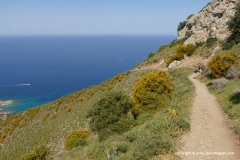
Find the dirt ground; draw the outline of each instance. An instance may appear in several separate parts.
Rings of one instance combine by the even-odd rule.
[[[209,92],[206,86],[202,83],[196,79],[193,79],[193,76],[189,77],[196,87],[196,91],[195,100],[194,100],[190,118],[191,120],[191,131],[183,136],[182,141],[183,146],[181,151],[178,153],[183,160],[240,160],[240,143],[238,137],[231,131],[227,125],[226,120],[224,114],[219,105],[216,98],[211,94]]]

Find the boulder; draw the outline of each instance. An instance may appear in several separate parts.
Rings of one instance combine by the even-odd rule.
[[[181,61],[174,60],[173,62],[169,64],[168,69],[172,69],[175,68],[181,64]]]

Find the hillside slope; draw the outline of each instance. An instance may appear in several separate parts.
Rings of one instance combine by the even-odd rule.
[[[216,55],[224,56],[229,52],[234,52],[236,59],[240,58],[240,46],[236,45],[229,50],[222,50],[223,41],[231,34],[226,25],[229,15],[233,15],[238,2],[238,0],[214,0],[211,4],[207,5],[200,13],[190,17],[184,26],[179,31],[179,37],[170,44],[161,46],[157,52],[147,58],[142,64],[141,68],[132,70],[122,73],[107,80],[98,85],[90,87],[61,98],[53,102],[43,105],[34,108],[12,116],[8,118],[4,121],[0,121],[0,160],[11,160],[20,159],[27,160],[37,156],[48,159],[83,159],[127,159],[131,160],[140,159],[179,159],[180,157],[174,153],[179,151],[181,145],[179,140],[181,136],[190,130],[190,108],[194,99],[194,93],[195,89],[193,83],[189,80],[188,76],[193,73],[193,68],[202,63],[202,67],[204,76],[212,78],[205,81],[212,81],[214,78],[207,65],[209,60]],[[103,118],[99,122],[100,128],[96,127],[96,123],[93,119],[102,108],[97,106],[109,106],[102,102],[113,104],[117,104],[116,108],[123,104],[130,104],[131,108],[127,111],[123,111],[125,114],[120,121],[112,108],[108,110],[101,112]],[[118,103],[106,101],[106,96],[114,93],[122,93],[125,97],[129,97],[129,102],[128,100]],[[140,88],[135,88],[141,82],[147,87],[154,87],[143,91],[138,101],[147,100],[141,104],[136,102],[136,98],[134,99],[134,92]],[[160,79],[162,83],[167,79],[167,81],[173,83],[175,87],[165,95],[160,91],[166,91],[169,86],[154,82]],[[209,27],[207,21],[213,17],[218,19],[216,34]],[[238,103],[230,106],[231,113],[238,116],[233,117],[239,121]],[[160,70],[164,70],[163,75],[169,73],[169,78],[158,76]],[[165,67],[171,63],[180,64],[170,69]],[[216,94],[221,94],[223,90],[215,90]],[[208,41],[209,38],[214,38],[216,35],[218,39]],[[110,125],[101,130],[105,126],[107,121]],[[66,147],[67,141],[73,143]],[[214,15],[218,10],[221,16],[219,19],[219,14]],[[235,128],[240,128],[238,122]],[[119,128],[124,130],[124,132],[119,132]],[[201,33],[202,37],[195,37]],[[194,43],[187,47],[188,43]],[[219,20],[225,17],[224,21]],[[230,110],[226,107],[226,112]],[[114,100],[118,101],[119,97]],[[204,26],[208,28],[200,28]],[[188,52],[189,56],[185,56]]]

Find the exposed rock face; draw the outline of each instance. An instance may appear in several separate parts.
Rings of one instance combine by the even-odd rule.
[[[174,60],[173,62],[169,64],[168,69],[172,69],[175,68],[181,64],[181,61]]]
[[[240,0],[212,0],[214,1],[210,3],[198,13],[190,17],[187,21],[186,25],[183,29],[178,32],[178,38],[176,39],[181,39],[186,37],[190,34],[191,35],[185,42],[185,44],[193,43],[194,44],[197,42],[206,42],[206,40],[210,37],[215,37],[220,41],[225,41],[229,36],[231,34],[228,28],[227,22],[229,21],[231,16],[234,16],[236,7],[240,2]]]

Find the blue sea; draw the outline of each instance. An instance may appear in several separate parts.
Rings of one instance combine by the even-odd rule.
[[[13,105],[2,107],[5,111],[11,111],[17,113],[32,107],[49,102],[73,92],[92,85],[96,85],[109,78],[120,73],[134,68],[137,62],[141,62],[147,57],[149,53],[157,51],[159,47],[172,41],[177,36],[102,36],[97,36],[0,36],[0,100],[14,100]]]

